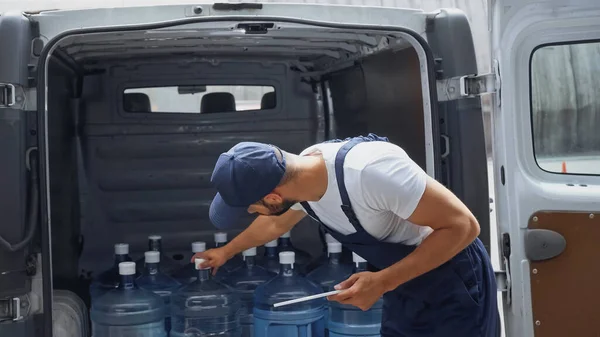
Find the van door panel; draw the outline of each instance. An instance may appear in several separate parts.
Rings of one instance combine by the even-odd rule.
[[[0,235],[10,244],[15,244],[21,241],[26,234],[27,226],[27,177],[26,158],[28,133],[27,114],[24,110],[24,100],[23,89],[28,83],[28,67],[31,39],[31,27],[29,21],[20,14],[4,14],[0,19],[0,67],[0,88],[3,92],[2,98],[7,94],[16,98],[13,102],[10,98],[10,106],[3,106],[0,101],[0,191]],[[25,272],[27,247],[14,252],[8,251],[4,246],[0,246],[0,298],[26,293],[29,286],[28,282],[29,278]],[[9,88],[5,89],[1,86],[9,84]]]
[[[600,135],[596,132],[600,126],[600,101],[595,81],[600,75],[599,48],[592,46],[600,41],[600,3],[596,1],[497,1],[489,1],[492,21],[492,51],[500,72],[501,92],[495,96],[493,119],[493,159],[498,232],[510,236],[510,253],[504,266],[512,288],[503,297],[506,336],[595,336],[600,329],[597,318],[600,313],[597,304],[598,217],[600,212]],[[529,234],[536,229],[550,230],[562,236],[566,244],[563,251],[552,252],[548,257],[539,259],[530,250]],[[545,249],[554,249],[548,241]]]
[[[441,141],[441,181],[457,195],[469,208],[474,214],[480,225],[480,238],[490,253],[490,217],[486,149],[483,124],[482,106],[480,97],[474,97],[438,103],[439,123],[440,134],[445,141]],[[474,45],[470,25],[464,13],[455,9],[443,9],[427,18],[427,39],[436,59],[436,72],[438,80],[473,74],[477,74],[478,70]]]
[[[600,293],[598,289],[598,279],[600,279],[600,270],[597,266],[600,255],[598,247],[598,239],[600,235],[600,213],[587,212],[541,211],[534,214],[529,221],[528,229],[541,229],[550,230],[562,235],[566,241],[566,246],[564,251],[554,258],[540,261],[532,261],[529,267],[532,289],[532,304],[535,336],[553,337],[564,336],[595,336],[600,329],[600,309],[597,304],[600,300]]]

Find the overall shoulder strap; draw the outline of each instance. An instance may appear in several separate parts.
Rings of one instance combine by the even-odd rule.
[[[342,203],[341,208],[347,217],[349,221],[357,231],[362,231],[364,230],[357,217],[352,207],[350,199],[345,185],[344,176],[344,164],[347,153],[356,145],[363,142],[368,141],[361,137],[357,137],[350,140],[339,149],[336,155],[335,162],[335,171],[338,188]]]
[[[346,138],[347,143],[341,146],[336,155],[334,164],[337,183],[342,203],[341,208],[344,213],[347,217],[349,221],[357,231],[362,231],[364,230],[352,208],[350,199],[345,185],[344,176],[344,163],[347,153],[356,145],[363,142],[378,141],[389,142],[388,137],[381,137],[371,133],[366,136],[361,136],[350,138]],[[309,205],[307,202],[301,202],[302,207],[306,210],[307,214],[317,221],[322,223],[319,218]],[[326,142],[342,142],[340,139],[334,139]]]
[[[300,202],[301,206],[305,209],[308,215],[315,220],[320,223],[322,223],[320,219],[312,209],[308,203],[309,202]]]

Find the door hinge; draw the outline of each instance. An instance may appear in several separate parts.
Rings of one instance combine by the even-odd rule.
[[[504,269],[499,271],[495,271],[496,278],[498,291],[505,293],[506,304],[510,305],[511,301],[511,297],[512,283],[511,277],[509,260],[511,252],[510,241],[510,237],[508,233],[502,233],[502,243],[501,252],[502,266]]]
[[[11,84],[0,83],[0,108],[5,108],[12,107],[16,102],[16,94],[15,85]]]
[[[477,74],[454,77],[437,81],[437,91],[438,101],[450,101],[465,98],[477,97],[483,94],[495,93],[499,87],[499,83],[497,75],[494,73],[487,73],[489,74],[475,75]]]

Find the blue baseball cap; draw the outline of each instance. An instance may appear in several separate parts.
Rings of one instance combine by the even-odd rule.
[[[276,188],[284,176],[286,168],[286,162],[280,149],[272,145],[254,142],[241,142],[219,156],[211,177],[211,182],[218,192],[210,205],[209,216],[212,223],[219,229],[230,229],[239,227],[241,221],[247,221],[252,217],[247,210],[249,206],[257,202]]]

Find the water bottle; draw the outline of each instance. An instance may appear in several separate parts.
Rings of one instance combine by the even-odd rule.
[[[325,316],[327,308],[325,299],[321,298],[279,307],[273,307],[275,303],[321,293],[321,287],[315,283],[298,274],[295,268],[295,252],[286,251],[279,253],[280,263],[280,271],[277,276],[256,288],[254,307],[254,331],[256,337],[276,337],[285,336],[308,337],[323,337],[325,330]]]
[[[288,231],[281,236],[278,240],[278,246],[279,252],[283,252],[287,251],[294,252],[296,257],[296,262],[295,266],[296,270],[299,274],[305,275],[311,270],[307,270],[307,266],[311,261],[311,256],[305,252],[298,249],[293,246],[291,240],[291,233],[292,232]]]
[[[334,301],[330,302],[330,306],[329,317],[327,325],[330,337],[349,337],[353,336],[370,337],[379,337],[382,317],[383,300],[381,297],[369,310],[364,311],[354,306],[341,304]],[[353,252],[353,259],[355,264],[354,271],[355,273],[367,271],[367,262],[362,258]]]
[[[353,263],[352,251],[349,250],[342,246],[342,250],[340,259],[341,263],[345,264],[349,264],[352,265]],[[325,245],[325,249],[327,249],[327,244],[330,243],[336,243],[340,242],[336,240],[331,234],[327,233],[325,235],[325,239],[326,243]],[[324,257],[325,264],[326,263],[327,263],[328,258],[327,251]]]
[[[118,287],[120,281],[119,270],[119,263],[123,262],[132,261],[129,255],[129,245],[125,243],[118,243],[114,245],[114,263],[112,267],[99,275],[92,282],[90,288],[90,295],[92,301],[109,291]]]
[[[163,272],[168,275],[172,274],[182,266],[171,258],[162,253],[162,237],[159,235],[149,235],[148,238],[148,251],[156,251],[160,253],[161,257],[161,267]],[[138,270],[138,274],[141,274],[143,271],[143,266],[144,258],[139,258],[136,262]]]
[[[190,262],[172,275],[176,280],[182,284],[188,284],[196,280],[197,272],[195,268],[195,262]],[[200,241],[191,243],[193,256],[197,253],[204,252],[206,249],[206,243]]]
[[[254,336],[253,319],[254,293],[257,287],[262,284],[273,278],[276,274],[269,272],[260,266],[256,265],[256,248],[251,248],[243,252],[244,265],[230,273],[228,277],[227,284],[233,288],[239,293],[241,301],[240,322],[243,337],[249,337]]]
[[[216,273],[215,278],[221,280],[225,280],[232,271],[242,266],[243,260],[236,254],[217,270],[217,275]],[[223,232],[218,232],[214,234],[215,248],[219,248],[224,246],[228,243],[227,233]]]
[[[145,269],[141,276],[137,278],[136,282],[141,289],[151,291],[158,295],[163,299],[166,308],[169,308],[171,294],[182,285],[174,279],[164,274],[160,270],[160,253],[157,251],[147,251],[145,254]],[[170,316],[167,312],[165,319],[165,328],[167,332],[170,331],[171,324],[170,320]]]
[[[322,288],[324,292],[332,291],[334,286],[348,278],[353,272],[353,266],[350,264],[345,264],[341,262],[342,250],[342,245],[338,242],[331,242],[327,244],[328,256],[328,264],[323,264],[308,274],[307,278],[319,284]]]
[[[241,337],[241,330],[239,322],[239,313],[241,305],[239,295],[231,288],[212,278],[210,267],[203,270],[200,266],[205,260],[198,258],[194,260],[197,273],[197,279],[174,293],[171,299],[171,319],[172,327],[170,337],[212,336],[227,337]]]
[[[121,262],[118,266],[120,277],[119,287],[109,291],[94,302],[91,309],[92,333],[93,337],[166,337],[167,333],[165,329],[165,315],[167,311],[162,298],[152,292],[138,288],[135,281],[136,266],[134,262]]]
[[[279,269],[280,267],[279,263],[278,250],[278,241],[277,239],[264,244],[264,256],[260,259],[259,263],[262,267],[270,272],[277,274],[279,273]]]

